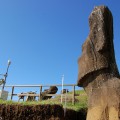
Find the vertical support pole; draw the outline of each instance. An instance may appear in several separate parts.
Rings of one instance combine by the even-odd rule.
[[[75,84],[73,87],[73,93],[72,104],[75,105]]]
[[[12,86],[12,88],[11,99],[12,101],[14,90],[14,86]]]
[[[63,86],[64,78],[64,74],[62,77],[62,88],[61,99],[61,105],[63,101]]]
[[[40,86],[40,90],[39,97],[39,101],[41,101],[41,96],[42,90],[42,86]]]

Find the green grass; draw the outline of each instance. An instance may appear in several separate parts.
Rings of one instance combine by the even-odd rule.
[[[19,102],[7,101],[0,100],[0,104],[13,105],[17,105],[15,104],[20,105],[18,104],[23,105],[41,105],[48,104],[53,105],[55,104],[63,105],[63,107],[68,109],[72,109],[76,111],[79,111],[81,109],[86,109],[87,107],[87,96],[85,94],[84,90],[78,90],[74,92],[76,93],[74,94],[78,95],[75,97],[75,101],[76,101],[74,106],[72,103],[72,97],[67,97],[66,99],[69,101],[67,101],[65,106],[65,99],[66,98],[63,98],[63,103],[61,104],[61,96],[58,96],[54,98],[46,100],[40,101],[23,102]],[[73,92],[69,92],[68,95],[71,95],[72,93]]]
[[[86,96],[82,97],[84,96],[80,97],[75,97],[78,99],[77,103],[76,101],[74,106],[72,103],[73,102],[68,102],[65,107],[65,104],[63,104],[64,109],[65,108],[72,109],[76,111],[79,111],[81,109],[86,109],[87,107],[87,97]]]
[[[76,89],[75,94],[86,94],[84,90],[77,90]]]
[[[6,101],[5,101],[1,99],[0,100],[0,104],[6,104],[7,105],[14,104],[16,103],[10,100]]]

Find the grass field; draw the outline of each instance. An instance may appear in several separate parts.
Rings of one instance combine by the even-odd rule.
[[[54,98],[46,100],[40,101],[23,102],[19,102],[7,101],[0,100],[0,104],[4,104],[9,105],[13,104],[13,105],[17,104],[18,106],[18,104],[23,105],[38,105],[42,104],[40,105],[48,104],[52,105],[57,104],[64,105],[62,106],[67,109],[72,109],[76,111],[79,111],[81,109],[86,109],[87,107],[87,97],[84,91],[85,90],[78,90],[74,92],[76,93],[74,94],[78,95],[75,97],[75,105],[72,104],[72,97],[69,96],[73,93],[71,92],[67,93],[67,97],[65,97],[67,98],[63,97],[63,103],[61,104],[61,96],[58,96]],[[66,99],[66,103],[65,101]]]

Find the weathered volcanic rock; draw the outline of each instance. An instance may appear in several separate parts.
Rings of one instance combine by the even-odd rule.
[[[50,86],[50,88],[49,89],[45,89],[44,92],[41,93],[41,100],[44,100],[49,99],[53,96],[44,96],[47,94],[56,94],[58,90],[59,89],[55,86]]]
[[[115,76],[119,76],[118,70],[116,64],[114,52],[113,43],[113,20],[112,15],[108,8],[104,6],[98,6],[100,7],[95,7],[91,14],[89,18],[90,32],[88,37],[82,47],[82,55],[79,59],[78,61],[79,67],[78,84],[80,86],[82,86],[82,84],[84,81],[84,77],[93,72],[103,69],[109,69],[109,72],[115,75]]]
[[[94,9],[90,15],[89,20],[90,32],[88,37],[84,43],[82,47],[82,54],[78,61],[79,66],[78,81],[77,83],[79,87],[80,86],[84,87],[85,90],[88,96],[88,111],[87,120],[119,120],[119,116],[118,115],[119,111],[120,97],[120,77],[116,63],[115,58],[113,40],[113,18],[111,13],[109,9],[105,6],[99,6],[94,8]]]

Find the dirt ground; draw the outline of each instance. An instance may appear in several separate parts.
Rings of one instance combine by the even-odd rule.
[[[84,110],[84,109],[78,112],[71,110],[66,110],[66,114],[64,111],[63,107],[59,105],[36,105],[32,106],[24,105],[7,105],[1,104],[0,107],[0,120],[86,120],[86,110]]]

